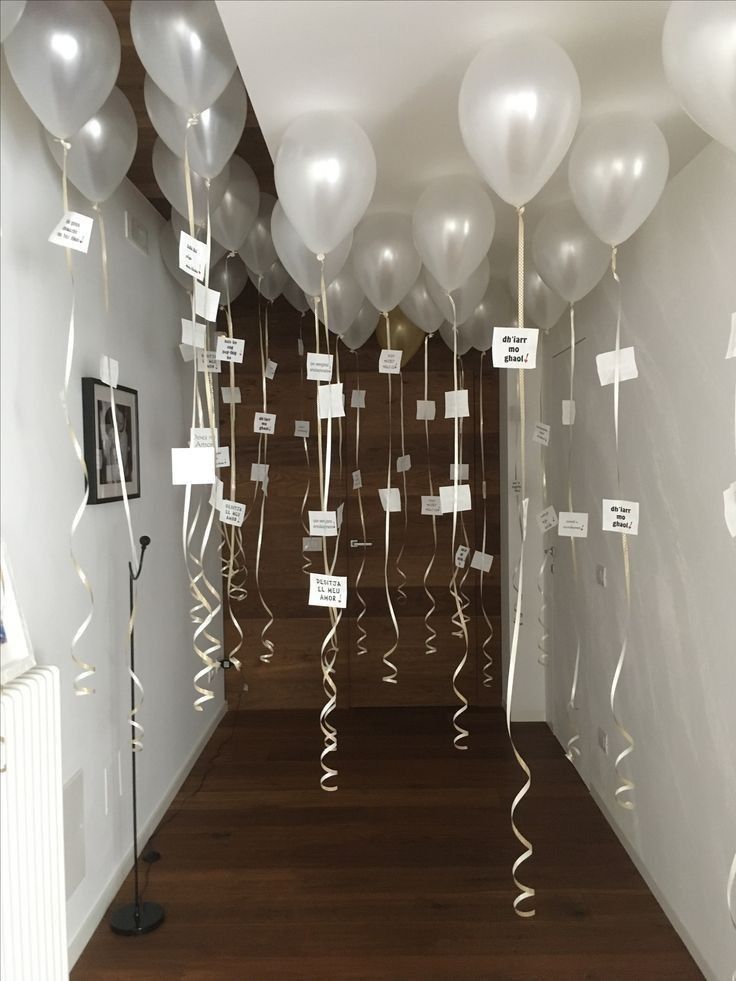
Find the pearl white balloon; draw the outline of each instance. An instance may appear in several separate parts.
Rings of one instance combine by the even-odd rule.
[[[654,122],[634,112],[617,112],[603,115],[591,121],[576,139],[570,156],[568,173],[571,192],[576,207],[583,219],[598,237],[611,246],[617,246],[629,238],[647,218],[655,206],[666,184],[669,166],[669,156],[667,143],[661,131]]]
[[[246,287],[248,282],[248,270],[240,257],[236,256],[224,257],[211,268],[209,279],[209,288],[220,293],[220,306],[227,306],[228,298],[231,304]]]
[[[487,254],[491,244],[495,228],[495,213],[489,196],[480,183],[473,178],[464,176],[450,176],[436,180],[426,188],[418,200],[413,217],[413,234],[417,249],[426,268],[445,291],[453,291],[465,283]]]
[[[353,271],[365,295],[374,307],[385,313],[397,306],[407,293],[415,281],[421,269],[421,260],[413,241],[411,219],[405,215],[394,213],[375,213],[365,217],[356,228],[351,256]]]
[[[462,357],[471,349],[472,345],[470,338],[459,329],[457,332],[457,341],[453,337],[453,329],[451,325],[447,323],[443,323],[439,328],[439,333],[448,348],[452,351],[457,351],[457,356]]]
[[[492,277],[483,298],[471,315],[463,324],[461,328],[462,333],[478,351],[483,352],[491,348],[492,342],[493,328],[510,326],[515,318],[516,312],[507,285],[503,279],[496,277]]]
[[[346,265],[341,272],[329,285],[326,290],[328,329],[339,336],[343,334],[356,319],[365,298],[362,290],[351,268]],[[324,311],[320,302],[318,311],[320,322],[325,323]],[[316,304],[314,298],[307,296],[308,303],[313,310]]]
[[[271,217],[277,200],[271,194],[261,192],[257,215],[240,250],[240,254],[248,267],[256,275],[260,274],[265,276],[269,270],[278,259],[271,235]]]
[[[286,215],[280,201],[277,201],[271,214],[271,232],[274,248],[282,263],[290,275],[308,296],[318,296],[321,291],[322,268],[317,258],[304,244]],[[340,273],[348,258],[353,241],[353,235],[351,231],[332,251],[325,255],[324,264],[324,280],[327,285]]]
[[[679,97],[682,106],[695,123],[716,140],[736,153],[736,4],[731,0],[679,0],[671,3],[665,22],[662,40],[662,52],[665,74],[670,85]]]
[[[283,290],[283,295],[294,309],[301,313],[305,312],[309,309],[309,305],[303,291],[293,279],[289,278]]]
[[[610,262],[610,250],[590,231],[571,202],[562,202],[548,210],[535,229],[532,239],[532,258],[537,269],[544,280],[558,295],[569,303],[576,302],[589,293],[603,277]]]
[[[490,267],[487,257],[483,257],[482,261],[470,276],[466,282],[451,292],[456,310],[453,315],[453,307],[446,293],[431,275],[426,275],[427,287],[431,298],[447,322],[452,325],[454,315],[457,325],[463,324],[473,312],[481,300],[488,286],[490,275]]]
[[[240,251],[257,217],[260,198],[260,192],[257,178],[253,170],[240,156],[232,155],[229,164],[229,177],[226,189],[218,206],[211,216],[211,236],[231,251]]]
[[[365,298],[352,324],[341,334],[340,339],[352,353],[357,351],[374,333],[380,317],[379,311],[373,307],[369,300]]]
[[[421,270],[414,284],[399,305],[404,314],[419,328],[430,334],[434,333],[439,327],[445,318],[432,299],[427,288],[426,271]]]
[[[558,321],[567,305],[544,281],[528,260],[524,272],[524,289],[525,323],[530,318],[535,326],[545,331],[552,328]],[[514,300],[518,300],[518,281],[517,266],[515,262],[510,269],[508,279],[509,288]]]
[[[26,0],[3,0],[0,3],[0,43],[4,43],[17,24],[26,6]]]
[[[308,249],[315,255],[326,255],[334,250],[355,227],[362,217],[372,197],[376,179],[376,159],[370,140],[360,126],[343,114],[331,112],[315,112],[296,118],[287,129],[276,154],[274,172],[277,193],[287,217]]]
[[[188,215],[188,208],[186,191],[185,170],[183,161],[170,151],[159,137],[154,144],[152,161],[154,174],[159,187],[168,201],[180,214]],[[205,225],[207,220],[207,210],[208,190],[204,178],[190,170],[192,191],[194,222],[198,225]],[[209,207],[210,213],[214,212],[221,201],[229,180],[229,165],[226,165],[222,172],[210,182],[209,193]]]
[[[288,275],[277,258],[271,265],[262,275],[249,268],[248,273],[250,280],[263,297],[269,301],[273,301],[280,295],[288,280]]]

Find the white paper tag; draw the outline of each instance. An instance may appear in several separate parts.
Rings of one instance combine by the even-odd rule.
[[[596,355],[596,361],[597,369],[601,386],[613,384],[615,380],[616,358],[616,350]],[[635,347],[627,347],[619,350],[619,381],[621,382],[639,377],[635,357]]]
[[[471,560],[471,568],[476,569],[484,573],[490,572],[493,560],[493,556],[487,553],[480,551],[475,551]]]
[[[193,361],[195,352],[193,347],[190,345],[181,343],[179,346],[180,352],[183,360],[188,363]]]
[[[469,464],[465,463],[458,464],[458,481],[469,480]],[[450,474],[449,479],[454,482],[455,478],[456,466],[454,463],[450,465]]]
[[[223,499],[220,506],[220,519],[222,523],[232,525],[239,527],[243,524],[246,509],[244,504],[233,501],[227,499]]]
[[[303,342],[301,338],[297,338],[297,344],[298,354],[300,357],[304,357],[305,350]]]
[[[224,404],[241,404],[241,392],[240,387],[236,386],[234,387],[223,386],[220,390],[222,398]]]
[[[205,351],[201,349],[197,349],[197,368],[199,372],[214,373],[220,373],[221,369],[221,365],[214,351]]]
[[[344,503],[341,503],[338,507],[336,511],[336,520],[338,531],[341,527],[343,522],[344,510]]]
[[[379,359],[379,373],[399,374],[401,369],[402,350],[382,349]]]
[[[274,379],[278,364],[270,359],[268,359],[265,366],[264,373],[266,379],[270,380]]]
[[[206,341],[206,325],[183,318],[181,318],[181,340],[182,344],[204,348]]]
[[[574,425],[576,413],[576,405],[574,400],[562,400],[562,424],[566,426],[570,426]]]
[[[464,568],[468,556],[470,551],[469,548],[463,545],[459,545],[455,555],[455,566],[459,568]]]
[[[558,522],[558,516],[553,505],[550,505],[538,514],[537,513],[536,519],[540,532],[543,534],[548,531],[557,526]]]
[[[295,420],[294,431],[294,436],[305,438],[310,436],[310,424],[309,420]]]
[[[396,469],[398,473],[408,472],[411,468],[411,458],[410,454],[406,454],[398,457],[396,461]]]
[[[421,515],[440,515],[443,513],[441,503],[441,498],[438,496],[422,495],[421,500]]]
[[[729,532],[731,536],[736,538],[736,481],[723,491],[724,513],[725,521]]]
[[[335,537],[338,531],[337,522],[337,516],[335,511],[313,511],[309,510],[309,531],[311,536],[328,537]]]
[[[171,452],[172,468],[172,484],[176,485],[197,484],[213,484],[216,478],[215,471],[215,461],[213,448],[172,448]]]
[[[226,336],[218,336],[216,348],[216,357],[221,361],[236,363],[242,363],[244,354],[244,339],[234,338],[230,338]]]
[[[454,418],[462,418],[469,417],[468,390],[453,390],[445,393],[445,419]]]
[[[416,419],[431,421],[435,419],[436,415],[436,402],[433,400],[417,400],[416,405]]]
[[[393,488],[379,488],[379,497],[384,513],[387,509],[387,500],[389,504],[388,509],[391,512],[401,512],[401,498],[399,488],[391,487]]]
[[[48,239],[50,243],[72,249],[86,254],[89,247],[93,225],[93,218],[69,210],[62,218],[52,232]]]
[[[639,513],[639,503],[630,501],[602,499],[602,530],[617,532],[623,534],[638,535]]]
[[[442,513],[452,513],[454,510],[455,492],[456,488],[452,485],[439,487]],[[469,510],[472,508],[471,492],[469,484],[457,484],[457,512]]]
[[[332,376],[334,356],[330,354],[312,353],[307,353],[307,371],[306,376],[308,380],[313,380],[323,382],[329,382]]]
[[[118,383],[119,369],[118,361],[106,355],[102,355],[100,359],[99,376],[101,381],[105,384],[109,385],[115,389]]]
[[[731,326],[730,335],[726,355],[726,359],[736,358],[736,311],[731,316]]]
[[[318,552],[322,551],[323,541],[321,537],[311,536],[303,536],[302,541],[302,552]]]
[[[539,331],[535,328],[497,327],[493,329],[492,350],[492,362],[494,367],[510,369],[516,368],[527,369],[534,369],[536,365],[536,360]]]
[[[218,468],[230,466],[230,446],[225,446],[220,448],[216,448],[215,465]]]
[[[213,447],[213,429],[205,427],[190,428],[190,447],[196,448],[201,447]]]
[[[566,537],[587,538],[588,524],[588,513],[580,512],[566,512],[564,511],[559,513],[558,520],[558,535],[562,537]]]
[[[362,482],[362,474],[360,470],[357,470],[352,473],[353,489],[361,489],[363,485]]]
[[[223,490],[224,486],[222,480],[216,477],[213,483],[209,500],[209,504],[217,510],[219,511],[223,500]]]
[[[342,382],[334,384],[326,385],[320,385],[318,388],[318,417],[321,419],[344,417],[345,413],[344,409],[343,386]]]
[[[199,280],[204,280],[209,258],[209,250],[206,242],[199,241],[182,230],[180,234],[178,256],[179,268],[187,274],[193,276]]]
[[[195,309],[196,315],[201,317],[208,322],[215,322],[217,317],[217,313],[220,297],[220,293],[205,287],[204,285],[197,281],[195,284]]]
[[[256,412],[254,416],[253,432],[257,434],[274,434],[275,430],[276,415],[272,413]]]
[[[543,446],[548,446],[550,437],[550,426],[541,422],[535,422],[534,431],[532,437],[533,441]]]
[[[365,396],[366,394],[365,390],[356,389],[351,392],[351,408],[365,408]]]
[[[251,474],[250,478],[251,482],[267,482],[268,478],[269,464],[259,463],[251,463]]]
[[[310,587],[308,605],[312,606],[346,608],[347,604],[347,576],[327,576],[310,572]]]

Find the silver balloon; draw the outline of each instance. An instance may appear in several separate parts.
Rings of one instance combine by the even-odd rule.
[[[736,152],[736,4],[731,0],[680,0],[671,4],[665,22],[662,40],[662,52],[665,74],[670,85],[677,94],[684,109],[697,125],[717,141]]]
[[[212,0],[132,0],[130,11],[130,25],[133,42],[143,66],[162,92],[191,115],[198,114],[213,104],[223,92],[235,71],[236,63],[215,4]]]
[[[401,309],[414,324],[427,333],[433,334],[445,319],[430,296],[427,286],[425,270],[421,270],[414,284],[399,305]]]
[[[341,335],[351,326],[357,317],[365,298],[362,290],[352,270],[346,266],[341,272],[329,285],[326,290],[328,327],[331,332]],[[319,319],[324,323],[324,311],[320,302],[318,306]],[[316,300],[308,295],[307,299],[311,308],[315,310]]]
[[[315,255],[326,255],[334,250],[355,227],[362,217],[373,195],[376,176],[376,159],[370,140],[360,126],[343,114],[331,112],[314,112],[298,118],[287,128],[277,152],[274,165],[276,189],[286,215],[307,248]]]
[[[159,137],[154,144],[152,160],[154,175],[160,189],[171,205],[183,215],[188,215],[184,162],[170,151]],[[229,165],[226,165],[222,172],[209,182],[209,191],[205,179],[191,170],[191,178],[194,222],[198,225],[206,225],[208,209],[208,194],[210,213],[214,212],[220,203],[229,180]]]
[[[667,181],[669,162],[667,142],[660,129],[650,120],[633,112],[617,112],[600,116],[589,123],[576,140],[570,156],[568,174],[573,200],[582,218],[602,241],[616,247],[630,237],[648,217],[659,199]]]
[[[288,274],[277,258],[273,263],[269,266],[263,274],[256,273],[252,268],[248,267],[248,275],[251,281],[263,297],[270,301],[275,300],[282,292],[288,280]]]
[[[271,235],[271,216],[277,200],[272,195],[262,191],[260,197],[257,215],[244,242],[239,251],[249,270],[258,275],[266,275],[268,271],[278,259]]]
[[[452,324],[455,315],[458,326],[468,319],[480,302],[488,286],[490,275],[490,267],[487,257],[483,257],[479,265],[473,272],[465,283],[451,292],[455,307],[454,315],[452,304],[449,299],[447,293],[431,275],[427,274],[426,281],[430,297],[448,323]]]
[[[381,314],[365,299],[352,324],[341,334],[340,339],[351,352],[357,351],[374,333]]]
[[[488,253],[495,229],[495,213],[489,196],[480,183],[472,177],[452,176],[438,179],[426,188],[416,205],[413,218],[414,241],[425,266],[444,290],[453,291],[466,281]]]
[[[160,227],[158,238],[159,252],[167,270],[176,281],[187,291],[192,291],[192,277],[179,268],[179,238],[169,221]]]
[[[183,231],[189,234],[190,230],[188,221],[173,208],[171,210],[171,223],[177,243],[179,242],[181,232]],[[226,249],[211,237],[210,244],[210,268],[214,266],[222,259],[225,254]],[[206,229],[204,225],[195,226],[195,238],[202,242],[206,240]]]
[[[233,302],[245,288],[248,282],[248,271],[240,256],[224,257],[211,268],[209,279],[209,288],[220,293],[220,306],[226,306],[228,301]]]
[[[274,248],[284,266],[307,296],[318,296],[321,291],[321,265],[317,258],[304,244],[286,215],[280,201],[276,201],[271,217],[271,231]],[[346,262],[353,242],[353,235],[351,231],[332,251],[325,255],[324,264],[324,280],[327,285],[339,274]]]
[[[375,213],[365,217],[355,230],[351,259],[354,273],[365,295],[374,307],[385,313],[395,308],[412,287],[421,269],[421,260],[413,241],[411,219],[405,215],[394,213]]]
[[[303,291],[293,279],[289,278],[286,283],[283,290],[283,295],[294,309],[301,313],[305,312],[309,309],[309,305]]]
[[[239,156],[233,154],[229,164],[229,180],[221,201],[211,218],[211,229],[213,238],[232,251],[240,251],[257,217],[260,198],[260,192],[256,175],[250,166]]]
[[[517,315],[507,286],[503,279],[496,277],[492,277],[484,296],[469,318],[462,324],[460,329],[463,336],[480,352],[485,352],[491,348],[492,342],[493,328],[510,326]]]
[[[556,324],[567,305],[544,281],[528,260],[524,272],[524,299],[526,319],[530,318],[535,326],[546,331],[550,329]],[[518,275],[517,266],[514,262],[509,271],[508,282],[509,288],[514,300],[518,300]]]
[[[113,88],[119,72],[121,55],[120,41],[113,17],[102,0],[28,0],[23,14],[3,46],[10,71],[23,97],[45,128],[56,138],[67,139],[81,128],[105,102]]]
[[[26,6],[26,0],[3,0],[0,3],[0,43],[4,43],[17,24]]]
[[[462,83],[459,99],[459,120],[461,133],[466,149],[490,186],[504,201],[516,207],[524,205],[534,197],[553,174],[568,150],[579,120],[581,95],[579,80],[570,58],[557,43],[546,37],[533,34],[514,34],[495,38],[482,49],[469,66]]]
[[[462,357],[471,349],[472,345],[470,338],[458,328],[456,342],[453,336],[453,329],[451,325],[447,323],[443,323],[439,328],[439,333],[442,339],[450,350],[454,352],[456,349],[458,357]]]
[[[133,160],[137,145],[137,125],[134,111],[124,94],[114,87],[109,97],[102,107],[86,122],[84,126],[68,138],[71,146],[67,154],[67,175],[74,186],[90,201],[98,204],[108,199],[121,183],[128,171]],[[63,167],[63,149],[58,140],[45,131],[46,142],[57,164]]]
[[[203,177],[212,179],[220,173],[233,154],[241,138],[245,124],[247,111],[247,97],[240,75],[236,72],[222,93],[213,104],[198,115],[197,123],[187,128],[189,114],[161,91],[149,75],[144,78],[144,99],[148,115],[157,133],[172,152],[179,157],[184,158],[186,144],[191,168]]]
[[[602,278],[610,262],[610,250],[590,231],[571,202],[563,202],[549,209],[539,223],[532,237],[532,255],[535,266],[546,283],[561,297],[569,303],[576,302],[592,290]]]

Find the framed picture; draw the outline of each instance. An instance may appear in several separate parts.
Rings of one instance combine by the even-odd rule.
[[[84,377],[82,381],[84,439],[84,454],[89,476],[89,504],[98,504],[122,500],[122,480],[124,480],[128,498],[140,498],[140,474],[138,396],[136,391],[119,384],[114,390],[114,399],[120,445],[120,461],[116,452],[115,435],[109,386],[98,379]]]

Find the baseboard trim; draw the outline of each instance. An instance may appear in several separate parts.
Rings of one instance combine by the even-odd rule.
[[[68,945],[69,971],[72,968],[87,945],[132,867],[133,851],[132,845],[122,857],[86,918]],[[138,840],[140,848],[147,842],[154,830],[165,814],[204,748],[228,710],[227,704],[223,703],[217,711],[193,748],[190,754],[174,777],[163,797],[143,827],[139,831]]]

